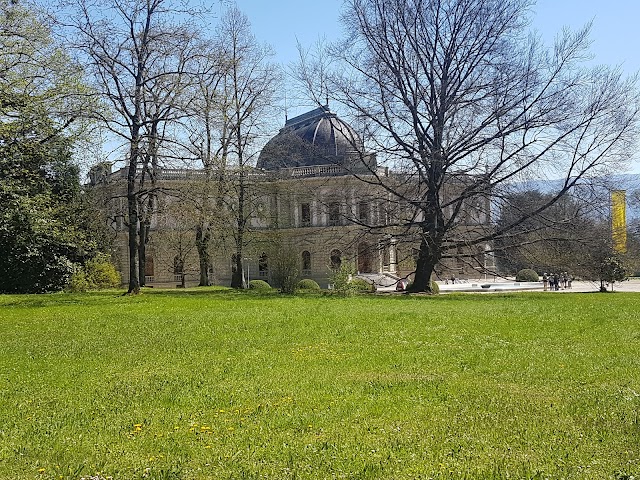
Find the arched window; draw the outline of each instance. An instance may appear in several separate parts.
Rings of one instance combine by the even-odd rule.
[[[311,268],[311,256],[310,252],[306,250],[302,252],[302,271],[304,275],[308,274],[310,272]]]
[[[268,259],[267,254],[263,252],[260,256],[259,258],[258,265],[259,276],[262,277],[267,277],[268,275]]]
[[[338,270],[340,268],[342,261],[342,257],[341,259],[342,254],[340,250],[336,249],[335,249],[331,251],[330,258],[330,268],[334,270]]]

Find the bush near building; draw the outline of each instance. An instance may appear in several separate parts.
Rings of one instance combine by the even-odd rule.
[[[523,269],[518,271],[516,275],[516,281],[521,282],[539,282],[539,275],[535,270],[531,269]]]

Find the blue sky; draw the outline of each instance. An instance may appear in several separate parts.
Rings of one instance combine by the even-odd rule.
[[[565,26],[576,29],[593,19],[592,40],[592,49],[597,63],[620,65],[630,74],[640,70],[640,60],[638,24],[640,17],[640,2],[636,0],[538,0],[533,9],[531,26],[540,32],[546,42],[551,43],[555,35]],[[276,59],[283,64],[297,59],[296,38],[304,45],[312,45],[319,38],[324,36],[330,41],[342,35],[339,17],[342,0],[323,0],[312,2],[285,0],[272,1],[258,0],[237,0],[238,8],[248,16],[255,34],[260,41],[270,44],[276,52]]]
[[[539,0],[533,8],[531,28],[537,30],[548,45],[552,44],[554,38],[565,26],[575,30],[594,20],[591,33],[593,61],[598,64],[619,65],[626,74],[633,74],[640,71],[640,34],[637,29],[640,18],[640,0]],[[330,41],[340,37],[342,33],[339,16],[343,0],[296,1],[290,0],[236,0],[239,9],[247,15],[252,25],[252,29],[258,40],[272,46],[276,54],[275,60],[285,65],[298,59],[296,39],[303,45],[309,47],[322,37]],[[301,113],[305,108],[293,108],[289,105],[289,116]],[[640,173],[640,161],[636,160],[633,170]]]

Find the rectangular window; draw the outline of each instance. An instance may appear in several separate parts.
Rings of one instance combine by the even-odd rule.
[[[304,203],[302,204],[301,205],[301,225],[304,226],[310,226],[311,224],[311,211],[310,204],[308,203]]]
[[[335,226],[340,224],[340,211],[339,204],[337,203],[331,203],[329,204],[328,215],[328,225],[331,226]]]
[[[369,203],[365,202],[360,202],[358,205],[358,218],[360,222],[365,224],[369,223],[370,215],[370,210]]]
[[[151,255],[146,255],[145,260],[145,269],[144,267],[145,272],[145,276],[154,276],[154,259]]]

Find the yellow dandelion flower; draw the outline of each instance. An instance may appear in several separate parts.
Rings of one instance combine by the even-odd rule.
[[[42,474],[45,472],[45,468],[39,468],[38,471],[41,475]]]

